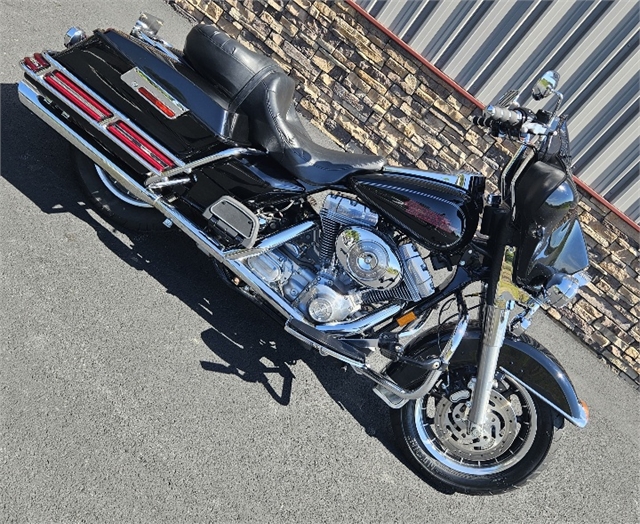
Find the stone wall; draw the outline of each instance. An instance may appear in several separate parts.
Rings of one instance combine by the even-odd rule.
[[[453,89],[345,2],[313,2],[309,0],[265,1],[215,0],[179,0],[170,2],[198,21],[212,23],[250,47],[272,57],[298,82],[296,97],[297,110],[347,150],[383,155],[393,164],[436,170],[443,165],[451,169],[464,169],[482,172],[488,179],[508,160],[512,145],[490,137],[472,124],[471,116],[480,112],[477,106]],[[594,281],[582,290],[570,306],[560,311],[549,309],[548,313],[571,330],[636,388],[640,388],[640,325],[640,286],[638,254],[638,232],[597,201],[585,194],[580,205],[580,215],[589,247],[592,262],[589,272]]]

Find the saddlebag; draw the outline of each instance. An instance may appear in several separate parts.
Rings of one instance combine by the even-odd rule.
[[[50,55],[73,75],[137,126],[149,135],[171,154],[186,162],[205,156],[221,148],[248,144],[248,126],[246,117],[231,110],[228,96],[197,73],[187,64],[179,51],[171,48],[172,57],[145,43],[113,29],[104,31],[98,30],[89,38],[59,53]],[[108,149],[112,148],[100,137],[96,137]]]

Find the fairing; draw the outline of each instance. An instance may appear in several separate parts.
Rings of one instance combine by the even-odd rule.
[[[588,254],[580,224],[576,218],[571,218],[549,234],[544,235],[541,240],[526,238],[522,246],[517,267],[517,277],[523,284],[531,286],[537,283],[547,284],[556,273],[571,275],[579,272],[588,267]],[[533,248],[531,255],[527,252]]]
[[[540,285],[546,285],[555,274],[560,273],[571,275],[580,271],[589,266],[586,246],[576,214],[579,197],[569,169],[552,157],[547,156],[548,162],[539,161],[534,163],[520,176],[515,188],[515,223],[519,233],[519,241],[515,277],[518,284],[531,288]]]

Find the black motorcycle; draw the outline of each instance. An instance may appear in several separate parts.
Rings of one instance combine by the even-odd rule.
[[[523,484],[541,465],[565,419],[582,428],[587,422],[587,411],[558,360],[523,332],[542,303],[560,307],[576,295],[589,260],[576,212],[578,196],[572,177],[566,119],[557,115],[561,99],[556,72],[546,72],[533,89],[533,99],[557,95],[555,110],[534,112],[519,106],[513,93],[475,120],[494,134],[518,140],[519,149],[500,175],[500,194],[485,195],[485,177],[474,173],[440,173],[385,165],[384,158],[332,150],[314,143],[300,121],[293,104],[294,83],[273,60],[253,52],[208,24],[193,27],[181,52],[156,36],[161,21],[144,14],[129,35],[113,29],[96,31],[89,37],[74,27],[65,35],[65,51],[37,53],[21,61],[26,76],[18,87],[21,102],[75,146],[79,178],[91,202],[118,226],[147,231],[177,226],[211,258],[221,277],[246,297],[282,319],[286,331],[307,346],[338,359],[375,383],[374,391],[389,407],[399,446],[418,471],[434,484],[469,494],[499,493]],[[383,356],[384,365],[375,367],[373,353]],[[443,319],[449,307],[455,314]]]

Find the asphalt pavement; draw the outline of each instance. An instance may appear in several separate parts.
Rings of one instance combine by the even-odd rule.
[[[544,472],[532,482],[515,492],[490,498],[443,494],[418,479],[395,449],[386,406],[374,395],[367,380],[301,347],[272,320],[220,282],[203,254],[183,235],[170,231],[157,237],[119,233],[87,207],[75,181],[67,143],[19,104],[15,87],[21,76],[18,59],[37,50],[62,48],[62,37],[68,26],[130,28],[142,10],[164,18],[163,37],[181,46],[190,24],[160,0],[94,2],[90,1],[0,0],[1,25],[0,332],[0,522],[253,522],[624,523],[639,522],[638,505],[640,416],[638,394],[560,325],[540,315],[529,333],[554,352],[570,374],[579,393],[591,408],[591,422],[583,431],[568,425]]]

